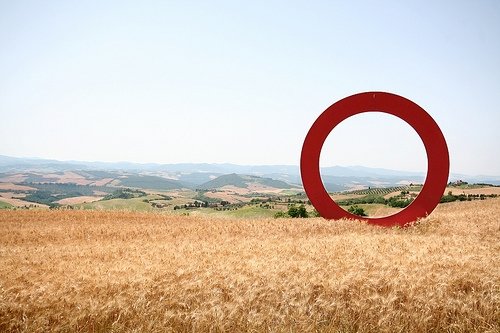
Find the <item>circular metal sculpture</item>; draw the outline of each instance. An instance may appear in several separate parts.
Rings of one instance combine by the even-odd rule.
[[[347,218],[364,220],[371,224],[383,226],[403,226],[418,219],[430,214],[439,202],[444,192],[448,180],[449,170],[449,154],[445,139],[438,125],[426,111],[412,101],[398,95],[384,92],[366,92],[347,97],[333,104],[322,113],[313,124],[306,137],[302,149],[300,165],[303,185],[307,195],[313,205],[322,216],[327,219],[336,219]],[[341,122],[351,116],[366,112],[382,112],[396,116],[408,123],[419,135],[424,144],[428,161],[427,176],[421,192],[409,206],[394,215],[378,218],[369,218],[357,216],[346,211],[336,204],[327,192],[322,182],[319,163],[322,147],[330,132]]]

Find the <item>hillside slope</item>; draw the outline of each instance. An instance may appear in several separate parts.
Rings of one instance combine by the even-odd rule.
[[[232,186],[240,188],[248,188],[252,184],[256,184],[279,189],[287,189],[296,188],[296,186],[287,183],[283,181],[269,178],[265,178],[251,175],[240,175],[233,173],[231,174],[223,175],[203,184],[199,185],[198,188],[203,189],[219,189],[225,186]]]
[[[190,186],[186,184],[177,180],[163,178],[163,177],[144,175],[130,175],[119,179],[118,185],[127,187],[131,187],[143,189],[162,190],[167,190],[187,188]]]

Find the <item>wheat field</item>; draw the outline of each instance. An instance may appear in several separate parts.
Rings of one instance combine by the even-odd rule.
[[[272,219],[250,220],[166,215],[150,213],[97,211],[0,211],[0,332],[489,332],[500,332],[500,199],[443,204],[432,214],[411,227],[388,229],[368,225],[355,221],[328,221],[321,219]]]

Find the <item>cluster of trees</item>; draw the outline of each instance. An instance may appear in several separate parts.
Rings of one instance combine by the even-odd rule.
[[[147,198],[142,200],[143,202],[151,204],[152,207],[155,208],[164,208],[168,205],[166,203],[156,202],[159,200],[172,200],[172,197],[162,194],[155,194],[161,198],[155,198],[147,199]]]
[[[38,190],[34,192],[27,194],[23,199],[22,197],[23,200],[38,203],[47,205],[50,207],[54,207],[58,205],[58,204],[54,202],[64,198],[65,198],[65,196],[61,196],[53,195],[51,192],[43,190]]]
[[[61,205],[55,202],[65,198],[81,196],[83,195],[79,192],[72,192],[68,193],[56,194],[52,192],[44,190],[39,190],[29,193],[25,197],[21,198],[23,200],[41,204],[48,205],[50,209],[56,208]]]
[[[220,199],[209,197],[204,194],[209,191],[205,190],[199,190],[198,188],[197,193],[197,195],[192,199],[204,202],[208,202],[210,204],[216,204],[220,202]]]
[[[53,194],[60,195],[65,195],[65,197],[70,197],[70,195],[77,194],[81,196],[86,196],[93,195],[94,191],[98,191],[108,193],[110,193],[117,188],[112,188],[104,186],[98,186],[80,185],[73,183],[30,183],[24,182],[20,184],[36,188],[37,190],[41,190],[49,192]]]
[[[211,201],[201,201],[195,200],[194,202],[190,202],[186,204],[182,205],[178,205],[174,206],[174,210],[183,209],[207,208],[212,208],[219,211],[234,210],[238,209],[245,205],[244,203],[231,203],[225,200],[215,201],[217,202]]]
[[[161,200],[172,200],[172,197],[171,197],[167,195],[161,194],[156,194],[162,198]]]
[[[75,183],[22,183],[37,189],[36,191],[31,191],[24,197],[21,199],[36,203],[48,205],[51,209],[59,206],[59,204],[55,202],[65,198],[67,198],[88,195],[93,195],[94,190],[101,190],[101,187],[73,184]],[[107,192],[111,189],[106,188]]]
[[[194,202],[190,202],[186,204],[182,205],[179,206],[179,205],[174,206],[174,210],[183,209],[188,209],[201,208],[201,207],[205,208],[209,207],[209,203],[206,201],[199,201],[195,200]]]
[[[9,208],[15,210],[19,209],[24,210],[28,210],[30,209],[40,207],[34,204],[29,204],[31,205],[26,205],[15,207],[17,206],[12,206]],[[50,207],[48,208],[52,209],[54,208]]]
[[[348,210],[349,213],[359,216],[367,216],[367,215],[362,207],[356,206],[358,205],[352,205],[354,206],[350,206]]]
[[[220,204],[215,204],[213,207],[215,210],[220,211],[236,210],[246,205],[245,203],[231,203],[227,201],[222,200],[221,202],[220,200]]]
[[[297,206],[294,204],[290,204],[287,211],[286,212],[282,211],[277,212],[274,216],[276,218],[285,218],[289,217],[294,218],[301,218],[316,217],[320,217],[319,213],[315,210],[314,209],[312,213],[307,212],[306,208],[305,208],[304,204]]]
[[[301,205],[297,207],[296,205],[292,204],[289,208],[287,213],[290,217],[295,218],[305,218],[309,217],[309,215],[304,205],[302,203]]]
[[[349,206],[363,204],[385,204],[387,200],[383,197],[379,195],[374,194],[370,194],[363,197],[357,198],[353,198],[342,200],[340,200],[336,201],[337,204],[343,206]]]
[[[386,205],[397,208],[404,208],[408,206],[412,201],[413,203],[414,198],[407,198],[399,196],[393,196],[386,200]]]
[[[261,198],[252,198],[250,201],[251,204],[268,203],[273,202],[273,198],[269,197],[265,199]],[[277,199],[279,199],[278,197]]]
[[[164,208],[168,205],[164,203],[150,202],[152,203],[150,203],[153,208]]]
[[[465,201],[480,200],[484,200],[488,198],[495,198],[499,196],[496,194],[467,194],[453,195],[452,191],[449,191],[447,195],[442,196],[440,203],[444,203],[458,201]]]
[[[268,203],[260,203],[259,207],[261,208],[270,209],[274,209],[275,206]]]

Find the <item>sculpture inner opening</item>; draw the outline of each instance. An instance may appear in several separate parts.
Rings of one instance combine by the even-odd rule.
[[[320,157],[321,176],[324,187],[330,194],[331,198],[345,210],[359,216],[376,217],[381,217],[393,215],[413,202],[419,192],[427,174],[427,158],[423,142],[413,128],[400,118],[386,113],[378,112],[366,112],[345,119],[330,132],[323,146]]]

